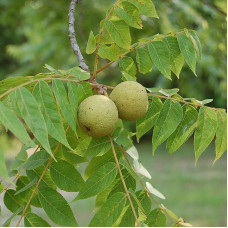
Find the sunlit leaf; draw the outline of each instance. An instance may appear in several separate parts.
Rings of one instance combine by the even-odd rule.
[[[148,50],[153,62],[161,73],[166,77],[166,78],[171,79],[170,60],[170,53],[168,48],[165,42],[161,40],[160,41],[158,40],[159,41],[154,41],[148,44]]]
[[[90,31],[88,42],[86,48],[86,53],[88,54],[92,54],[96,49],[96,42],[95,37],[93,33],[93,31]]]
[[[26,89],[22,87],[22,88],[16,90],[16,93],[18,106],[23,117],[26,123],[36,138],[40,143],[45,150],[52,156],[53,156],[49,143],[48,138],[48,132],[46,124],[40,108],[38,104],[32,94]]]
[[[148,50],[145,48],[137,48],[136,51],[136,59],[138,66],[138,68],[139,72],[145,74],[151,71],[152,71],[153,63],[149,54]]]
[[[181,105],[177,102],[169,100],[166,100],[159,115],[155,125],[152,139],[153,147],[153,153],[155,153],[155,151],[159,145],[163,143],[176,129],[182,119],[183,113]]]
[[[135,76],[136,74],[136,66],[132,58],[130,57],[125,56],[125,58],[124,56],[121,60],[120,58],[119,65],[124,71],[132,76]]]
[[[112,45],[108,46],[104,44],[102,46],[101,44],[98,52],[98,54],[101,58],[111,60],[109,61],[114,61],[118,59],[121,54],[120,48],[115,44],[110,44]]]

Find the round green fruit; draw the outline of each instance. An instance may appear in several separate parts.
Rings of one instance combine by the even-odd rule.
[[[146,90],[142,85],[136,82],[132,81],[126,81],[117,85],[113,90],[110,95],[110,99],[115,103],[118,110],[119,116],[120,119],[131,121],[136,120],[144,116],[146,113],[148,109],[148,98]]]
[[[118,120],[118,111],[116,106],[112,100],[111,100],[107,97],[103,95],[93,95],[83,100],[79,106],[78,111],[78,123],[83,132],[90,136],[95,137],[101,137],[110,134],[114,129]]]

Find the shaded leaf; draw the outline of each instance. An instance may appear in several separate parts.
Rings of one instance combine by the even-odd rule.
[[[89,83],[87,82],[83,82],[80,84],[78,83],[77,85],[78,89],[78,93],[79,97],[78,100],[79,104],[86,98],[93,95],[92,89]]]
[[[9,227],[12,219],[20,213],[21,213],[24,208],[24,206],[22,206],[18,208],[7,220],[3,223],[2,227]]]
[[[168,36],[163,40],[166,42],[168,49],[169,47],[170,55],[170,63],[172,72],[179,78],[179,75],[183,66],[184,62],[184,58],[180,50],[178,43],[177,38],[173,36]]]
[[[64,117],[65,117],[70,126],[76,134],[76,124],[69,101],[68,102],[66,90],[63,84],[60,80],[56,79],[52,81],[52,84],[53,90],[58,104]]]
[[[6,166],[3,152],[1,148],[0,149],[0,176],[4,178],[5,179],[9,179],[8,174],[8,172]]]
[[[108,227],[112,226],[119,217],[125,205],[126,201],[126,194],[124,193],[120,193],[120,192],[111,196],[98,212],[95,215],[92,219],[89,225],[91,227],[95,227],[93,226],[100,227]]]
[[[46,82],[42,81],[39,81],[34,88],[33,92],[33,96],[34,96],[37,102],[44,117],[49,135],[51,136],[59,142],[71,149],[71,148],[67,141],[64,128],[63,129],[63,124],[61,118],[61,116],[58,109],[52,92],[49,86]]]
[[[26,213],[24,220],[24,223],[25,227],[50,227],[50,225],[44,220],[39,216],[33,213]]]
[[[56,162],[52,162],[50,166],[50,173],[51,177],[57,186],[61,189],[65,191],[72,192],[78,192],[83,184],[84,182],[80,174],[75,168],[74,166],[67,162],[63,160],[59,160]]]
[[[102,191],[106,188],[112,183],[115,178],[117,174],[117,168],[115,163],[111,162],[108,163],[101,167],[97,170],[90,176],[82,187],[77,197],[76,196],[76,200],[88,198],[98,194],[98,193]]]
[[[50,219],[57,224],[63,226],[78,226],[72,211],[68,203],[61,194],[54,190],[54,189],[42,186],[39,186],[38,190],[39,199],[44,210]]]
[[[95,156],[99,156],[104,154],[109,151],[111,147],[110,140],[108,136],[106,136],[97,138],[88,137],[81,141],[77,147],[76,146],[75,153],[78,155],[84,157]]]
[[[23,165],[26,161],[28,157],[26,150],[30,148],[27,146],[22,146],[21,150],[20,151],[15,158],[11,164],[10,167],[11,170],[16,170]]]
[[[166,100],[159,115],[155,125],[152,139],[153,149],[153,153],[154,155],[155,151],[159,145],[163,143],[176,129],[182,119],[183,113],[181,105],[177,102],[169,100]]]
[[[139,143],[139,139],[152,128],[155,124],[161,110],[163,105],[160,99],[154,97],[152,101],[150,99],[149,101],[149,105],[147,113],[141,118],[140,119],[136,121],[136,132],[137,140]]]
[[[50,157],[50,156],[46,151],[42,150],[41,150],[39,151],[38,151],[29,157],[29,159],[24,163],[23,167],[28,170],[31,170],[36,168],[40,166],[47,161]]]
[[[160,211],[162,210],[158,208],[153,210],[152,210],[148,216],[148,217],[145,223],[150,227],[166,227],[166,217],[162,211]]]
[[[206,149],[213,139],[215,135],[217,127],[217,113],[213,110],[210,108],[205,107],[201,107],[199,111],[198,123],[194,136],[194,142],[195,158],[195,162],[196,164],[200,156],[203,152]]]
[[[167,148],[169,149],[169,153],[171,153],[171,154],[177,150],[180,146],[186,142],[188,138],[192,135],[196,126],[196,123],[198,118],[198,114],[195,108],[189,105],[184,105],[183,108],[183,116],[182,120],[179,125],[175,131],[169,138],[167,142]]]
[[[190,30],[188,32],[194,40],[196,45],[196,51],[199,59],[201,59],[202,53],[202,49],[200,41],[196,31]]]
[[[0,103],[0,123],[1,123],[8,129],[19,139],[26,145],[33,147],[35,147],[35,145],[33,141],[30,138],[26,130],[23,125],[13,112],[8,108],[1,102]]]

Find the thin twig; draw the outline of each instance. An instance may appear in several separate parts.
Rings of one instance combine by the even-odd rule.
[[[96,53],[95,57],[94,70],[92,78],[94,81],[96,78],[97,70],[98,60],[99,56],[98,58],[98,52],[100,47],[101,39],[105,26],[105,21],[107,21],[110,17],[115,7],[120,1],[121,0],[117,0],[113,5],[106,16],[104,20],[104,21],[103,25],[99,33],[98,42],[96,48]]]
[[[148,93],[148,96],[151,96],[160,98],[164,99],[168,99],[182,103],[184,103],[190,105],[201,107],[206,107],[212,109],[216,111],[219,111],[217,110],[219,109],[215,108],[208,106],[203,105],[190,102],[184,101],[185,100],[176,99],[171,97],[161,96],[163,95],[158,95],[150,93]]]
[[[26,86],[35,82],[44,81],[51,81],[57,79],[63,81],[69,81],[82,84],[82,81],[75,80],[66,78],[58,78],[55,76],[51,78],[41,78],[29,81],[22,84],[18,86],[12,88],[8,90],[2,94],[0,95],[0,99],[1,99],[10,93],[19,88]],[[113,87],[101,84],[95,83],[90,83],[90,86],[94,88],[98,88],[99,86],[103,86],[111,90],[115,88]],[[71,77],[70,75],[69,77]],[[72,77],[74,77],[73,75]]]
[[[22,219],[24,217],[27,210],[37,190],[45,174],[53,159],[54,158],[50,157],[48,162],[43,171],[34,189],[26,205],[18,222],[16,226],[18,227],[19,226]],[[53,153],[53,155],[55,155],[59,148],[61,144],[62,143],[58,143],[58,144],[55,149]],[[68,126],[65,132],[66,133],[67,133],[70,127],[71,126]]]
[[[72,0],[70,4],[69,13],[69,30],[68,28],[69,33],[69,37],[71,44],[73,50],[75,55],[77,56],[79,63],[79,67],[83,69],[84,70],[89,72],[89,68],[86,64],[79,47],[76,39],[75,34],[74,24],[75,20],[74,16],[76,5],[78,2],[78,0]]]
[[[138,220],[138,218],[136,214],[136,212],[134,208],[133,204],[130,197],[129,192],[126,185],[124,178],[122,174],[122,171],[121,171],[117,156],[115,150],[111,136],[109,136],[110,140],[113,153],[117,167],[122,181],[125,191],[131,207],[133,213],[138,227],[140,227],[141,226]]]

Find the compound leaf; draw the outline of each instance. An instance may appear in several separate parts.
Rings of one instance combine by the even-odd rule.
[[[213,139],[215,135],[217,127],[217,114],[213,109],[206,107],[201,107],[199,111],[198,124],[194,136],[194,142],[195,158],[195,162],[196,164],[198,160],[201,155],[205,149],[206,149]]]

